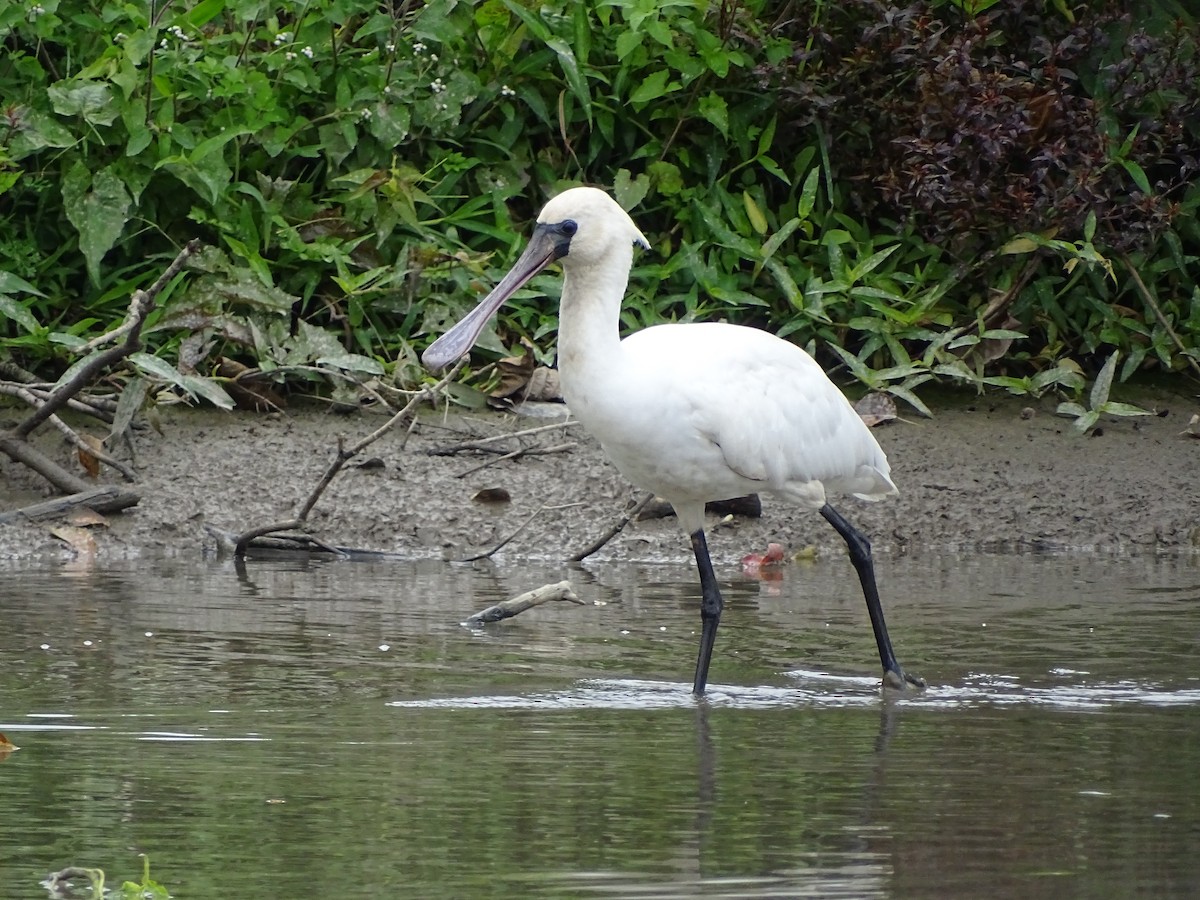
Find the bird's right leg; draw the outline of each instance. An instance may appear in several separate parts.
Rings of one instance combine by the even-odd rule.
[[[690,537],[700,577],[702,595],[701,610],[702,625],[701,640],[695,673],[693,695],[702,696],[705,691],[715,638],[723,606],[723,600],[719,591],[703,529],[697,529]]]
[[[905,673],[896,658],[887,630],[876,583],[870,545],[867,538],[827,502],[820,510],[821,515],[830,523],[846,542],[851,560],[859,577],[866,602],[884,672],[885,684],[903,690],[909,685],[920,688],[925,688],[925,681],[919,677]]]

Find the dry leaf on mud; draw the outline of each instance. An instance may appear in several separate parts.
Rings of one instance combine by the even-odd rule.
[[[97,526],[102,527],[108,527],[109,523],[108,519],[100,513],[87,507],[79,507],[70,513],[67,519],[68,524],[74,526],[82,528]]]
[[[94,452],[90,452],[82,447],[77,449],[77,456],[81,465],[89,477],[94,479],[99,477],[100,469],[100,461],[93,453],[103,453],[103,441],[89,433],[84,432],[79,435],[83,441]]]
[[[51,528],[51,534],[64,542],[76,553],[82,555],[95,555],[97,548],[95,540],[89,529],[67,525]]]
[[[894,401],[889,395],[878,392],[873,392],[866,395],[854,404],[854,408],[869,428],[874,426],[897,418],[897,409]]]
[[[497,362],[496,366],[501,381],[489,396],[492,401],[502,401],[510,398],[531,401],[561,401],[561,391],[557,370],[537,365],[531,343],[522,340],[523,352],[520,356],[505,357]]]
[[[1193,414],[1186,428],[1179,434],[1196,438],[1200,438],[1200,414]]]
[[[20,749],[14,744],[2,733],[0,733],[0,762],[9,756],[14,751]]]

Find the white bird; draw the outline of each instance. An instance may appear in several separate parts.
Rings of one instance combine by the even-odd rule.
[[[421,359],[429,369],[441,369],[467,353],[496,309],[550,262],[561,261],[564,278],[560,308],[558,359],[562,391],[568,406],[629,481],[668,500],[691,541],[700,575],[702,632],[692,690],[703,695],[723,604],[703,531],[705,502],[765,492],[819,512],[845,540],[863,589],[887,685],[923,687],[923,680],[905,673],[893,652],[879,599],[868,540],[827,502],[827,492],[846,493],[872,501],[898,493],[884,452],[846,398],[805,350],[764,331],[723,323],[657,325],[620,339],[619,316],[636,245],[649,250],[649,243],[623,209],[602,190],[577,186],[553,198],[542,210],[526,250],[502,280],[478,306],[428,348]]]

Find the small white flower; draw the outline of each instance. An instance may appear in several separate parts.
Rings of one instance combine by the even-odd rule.
[[[372,113],[370,109],[364,107],[360,112],[360,118],[366,120],[371,118]]]
[[[512,89],[506,84],[503,84],[500,90],[500,94],[505,97],[514,97],[516,92]]]
[[[29,17],[34,20],[45,13],[45,8],[40,4],[34,4],[29,11]]]
[[[312,59],[314,55],[314,52],[311,46],[305,46],[300,52],[305,56],[310,59]]]
[[[292,32],[285,31],[278,33],[274,39],[275,46],[277,46],[291,41],[293,36]]]
[[[394,53],[396,48],[396,44],[389,42],[384,46],[388,53]]]
[[[413,46],[413,51],[419,54],[423,52],[427,49],[425,44],[421,42],[416,42]]]
[[[168,49],[169,43],[166,38],[162,38],[159,45],[160,49]]]
[[[384,94],[389,95],[391,94],[392,90],[391,85],[386,85],[383,90]]]
[[[122,32],[118,32],[113,39],[115,43],[119,43],[127,39],[127,35]]]
[[[438,56],[435,54],[430,54],[430,60],[434,62],[438,62]]]
[[[430,85],[431,90],[435,93],[439,93],[445,90],[445,86],[439,76]]]
[[[290,61],[296,59],[297,55],[296,53],[288,50],[285,54],[285,60]]]

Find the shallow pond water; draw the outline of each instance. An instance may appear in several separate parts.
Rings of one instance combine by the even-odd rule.
[[[778,582],[721,572],[727,603],[705,703],[689,694],[699,617],[694,571],[686,565],[451,565],[430,561],[403,563],[144,560],[103,566],[9,567],[0,572],[0,730],[21,748],[0,762],[0,898],[46,898],[41,879],[66,865],[103,866],[111,882],[140,875],[140,852],[176,898],[300,897],[1194,897],[1200,891],[1200,559],[1060,556],[882,557],[878,574],[900,661],[930,682],[925,694],[888,703],[880,699],[874,643],[852,570],[842,557],[788,566]],[[551,603],[481,630],[459,624],[471,611],[566,576],[589,606]]]

